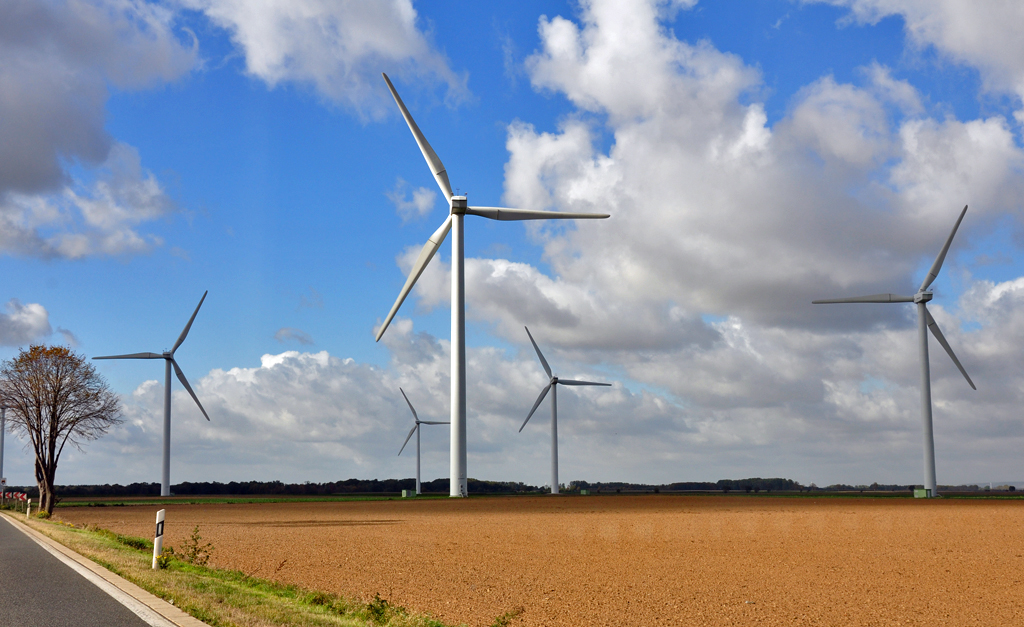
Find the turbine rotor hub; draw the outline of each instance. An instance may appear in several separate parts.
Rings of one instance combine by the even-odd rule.
[[[452,196],[451,201],[451,215],[465,215],[468,204],[466,196]]]
[[[162,356],[166,359],[171,359],[173,356],[171,352],[169,351],[164,351],[162,354]]]
[[[933,299],[933,291],[921,291],[914,295],[914,303],[925,303]]]

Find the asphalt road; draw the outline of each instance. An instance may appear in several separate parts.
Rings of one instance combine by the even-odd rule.
[[[46,627],[150,627],[147,623],[95,585],[64,564],[0,515],[0,625],[20,625]]]

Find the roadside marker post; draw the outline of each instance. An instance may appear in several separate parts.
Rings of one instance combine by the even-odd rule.
[[[154,549],[152,563],[152,569],[157,569],[158,565],[157,558],[162,552],[163,537],[164,531],[165,509],[160,509],[156,515],[156,526],[154,542]]]
[[[32,500],[30,497],[27,501],[26,516],[26,518],[29,518],[31,513]]]

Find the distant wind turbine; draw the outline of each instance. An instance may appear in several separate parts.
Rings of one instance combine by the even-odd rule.
[[[554,376],[546,360],[528,329],[524,327],[544,369],[549,378],[549,382],[543,389],[526,419],[518,431],[521,432],[546,396],[551,390],[552,398],[551,440],[551,494],[559,494],[558,467],[557,420],[557,385],[582,386],[612,386],[608,383],[602,383],[563,379]]]
[[[410,291],[444,240],[449,230],[452,230],[452,247],[451,272],[452,278],[451,349],[451,412],[450,497],[467,496],[466,402],[465,320],[464,229],[464,216],[468,214],[501,221],[556,219],[590,219],[609,218],[608,214],[575,213],[525,210],[493,207],[469,207],[467,197],[454,195],[444,166],[416,124],[388,77],[384,74],[384,78],[434,177],[450,207],[450,214],[424,245],[398,297],[377,333],[376,340],[380,340]]]
[[[924,488],[928,497],[937,496],[936,473],[934,450],[930,374],[927,333],[929,329],[974,390],[976,387],[949,345],[925,304],[933,298],[933,292],[928,289],[938,275],[953,239],[969,207],[965,205],[951,232],[916,294],[912,295],[880,294],[866,296],[812,301],[812,304],[855,303],[897,303],[912,302],[917,304],[919,337],[919,350],[921,366],[921,394],[924,446]]]
[[[92,357],[97,360],[108,359],[165,359],[164,412],[163,435],[163,458],[161,488],[161,496],[170,496],[170,460],[171,412],[171,369],[173,368],[177,377],[194,400],[208,421],[210,419],[195,393],[174,358],[174,353],[186,338],[196,316],[209,291],[203,293],[203,295],[194,312],[177,340],[171,349],[162,353],[140,353],[120,355]]]
[[[416,452],[417,452],[416,471],[416,495],[421,495],[421,471],[420,438],[420,425],[424,424],[431,425],[451,424],[447,421],[442,422],[438,421],[420,421],[416,411],[402,389],[399,388],[408,405],[414,417],[415,424],[409,433],[398,454],[400,456],[415,431],[417,439]]]

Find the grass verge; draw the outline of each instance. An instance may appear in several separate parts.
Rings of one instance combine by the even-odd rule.
[[[31,527],[213,627],[266,627],[277,626],[300,627],[364,627],[368,625],[391,627],[447,627],[443,623],[424,615],[412,613],[377,596],[368,603],[331,594],[303,589],[249,576],[243,573],[190,564],[174,559],[166,569],[151,570],[152,542],[146,539],[120,535],[101,528],[80,528],[65,522],[22,518]]]

